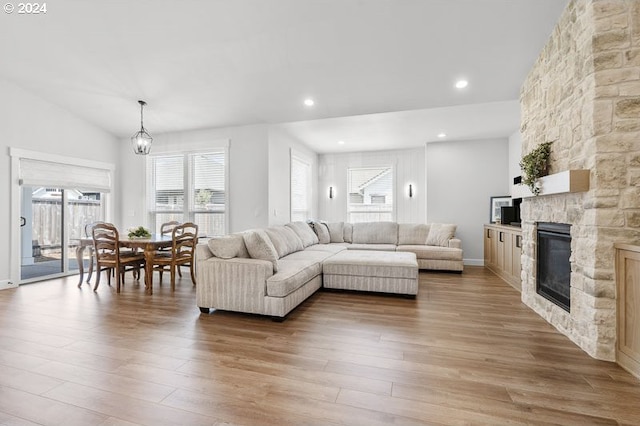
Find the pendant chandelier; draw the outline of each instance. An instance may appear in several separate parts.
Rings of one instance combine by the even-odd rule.
[[[146,155],[150,153],[151,146],[153,139],[150,135],[145,129],[143,123],[143,109],[146,104],[146,101],[139,100],[138,103],[140,104],[141,112],[141,126],[140,131],[136,132],[131,138],[132,148],[134,153],[140,155]]]

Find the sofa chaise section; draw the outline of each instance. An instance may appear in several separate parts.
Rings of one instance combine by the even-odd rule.
[[[248,231],[244,233],[211,240],[208,244],[201,244],[197,246],[196,256],[198,281],[196,288],[196,301],[202,312],[208,312],[210,308],[266,315],[276,318],[283,318],[292,310],[322,286],[322,261],[333,254],[331,251],[312,251],[307,254],[299,250],[304,247],[302,241],[281,227],[269,228],[280,245],[277,249],[266,232],[259,230]],[[268,253],[257,253],[252,245],[256,238],[268,248]],[[220,246],[237,244],[238,250],[224,250]],[[224,254],[226,258],[216,257],[213,253]],[[289,248],[295,251],[288,254]]]

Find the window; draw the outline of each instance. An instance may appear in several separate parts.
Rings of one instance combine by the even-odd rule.
[[[393,173],[391,167],[372,167],[370,168],[352,168],[348,169],[348,219],[351,223],[375,221],[393,221],[394,216],[393,203]]]
[[[176,154],[150,157],[148,180],[149,195],[148,206],[151,226],[158,232],[162,223],[174,220],[181,222],[193,222],[198,225],[200,235],[213,236],[226,234],[226,166],[225,162],[226,154],[224,150],[183,154]]]
[[[311,187],[311,168],[310,164],[292,154],[291,159],[291,221],[305,221],[309,218]]]

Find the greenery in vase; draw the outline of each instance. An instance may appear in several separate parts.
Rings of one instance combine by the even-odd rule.
[[[548,160],[550,155],[552,142],[546,142],[541,144],[525,156],[523,156],[519,164],[523,173],[522,179],[522,183],[528,186],[534,195],[539,195],[540,189],[536,184],[536,180],[545,174],[548,166]]]
[[[147,238],[151,236],[150,231],[143,227],[144,226],[140,226],[136,228],[130,228],[129,230],[128,237],[131,238]]]

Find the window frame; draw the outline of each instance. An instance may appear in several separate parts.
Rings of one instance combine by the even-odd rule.
[[[294,160],[306,166],[307,168],[306,203],[306,216],[304,221],[311,219],[313,190],[312,183],[312,162],[305,156],[291,149],[290,153],[289,187],[289,217],[290,221],[295,221],[294,216],[294,212],[293,201],[294,197],[293,190],[293,178]]]
[[[390,210],[379,211],[378,213],[390,213],[390,218],[384,220],[396,221],[397,209],[396,171],[394,164],[379,164],[376,165],[348,166],[346,175],[347,181],[346,186],[347,190],[346,198],[347,196],[346,211],[347,221],[351,223],[359,223],[353,221],[352,216],[353,213],[365,213],[368,211],[360,212],[352,212],[351,207],[352,203],[350,202],[351,198],[351,172],[355,170],[382,169],[389,169],[389,173],[391,177],[391,181],[390,186],[391,192],[390,196],[391,206]],[[368,205],[379,205],[382,203],[373,203],[373,202]],[[370,196],[380,197],[380,195],[376,193]],[[388,203],[384,203],[385,206]]]
[[[162,151],[150,154],[147,158],[146,167],[146,191],[145,215],[151,228],[158,232],[160,224],[155,222],[157,214],[175,214],[183,216],[181,222],[192,222],[196,223],[196,215],[209,214],[218,214],[222,212],[218,211],[210,211],[197,209],[192,196],[194,181],[193,170],[194,166],[191,158],[196,155],[221,154],[224,156],[224,191],[225,195],[224,206],[224,218],[223,235],[227,235],[229,228],[229,150],[227,146],[222,147],[218,146],[214,147],[186,151]],[[151,198],[156,191],[153,173],[154,163],[155,159],[162,157],[175,157],[182,156],[182,169],[183,193],[182,210],[159,210],[155,209],[155,201],[152,206]],[[200,236],[212,237],[217,235],[207,235]]]

